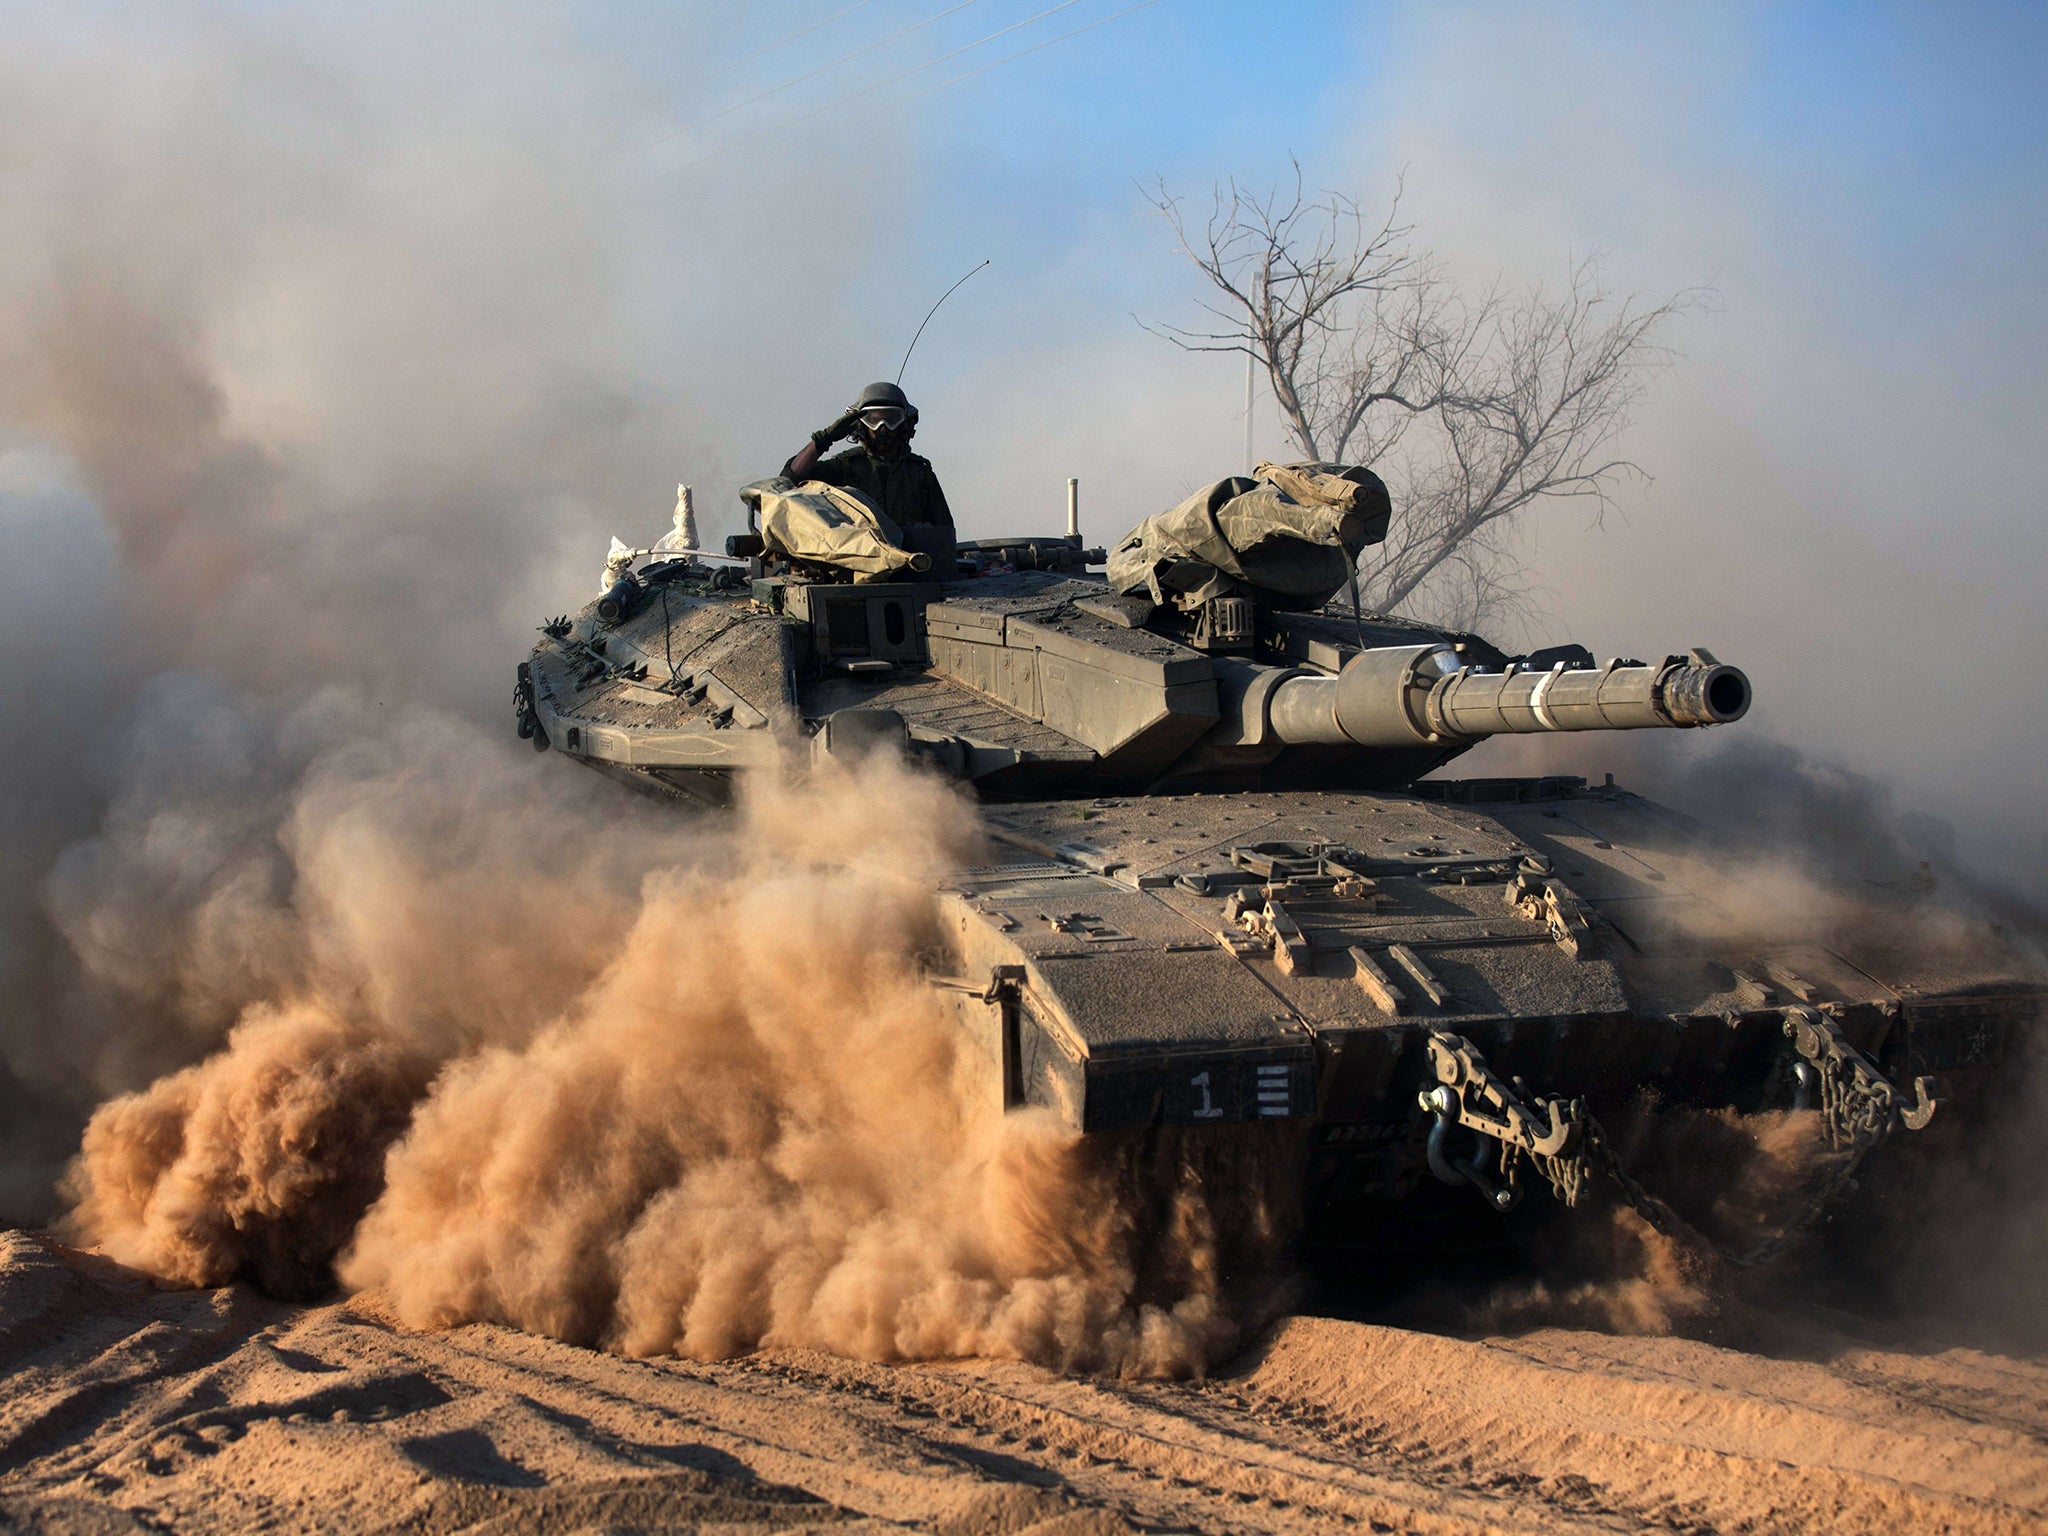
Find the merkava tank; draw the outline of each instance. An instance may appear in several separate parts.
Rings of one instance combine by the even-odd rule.
[[[1603,1127],[1642,1110],[1811,1109],[1837,1155],[1795,1224],[1817,1216],[1866,1152],[1990,1092],[2043,1004],[2042,982],[2017,955],[1897,941],[1912,915],[1808,928],[1754,917],[1732,848],[1702,825],[1621,788],[1572,777],[1426,778],[1496,734],[1723,727],[1749,710],[1749,680],[1706,650],[1601,662],[1576,645],[1512,656],[1479,637],[1356,610],[1355,560],[1388,526],[1386,490],[1368,470],[1329,465],[1266,466],[1214,484],[1105,551],[1068,535],[955,541],[950,530],[898,530],[852,492],[774,480],[746,488],[750,530],[715,555],[699,550],[686,491],[673,533],[651,552],[615,545],[601,598],[547,624],[517,680],[519,734],[645,788],[718,803],[737,775],[810,754],[896,750],[969,784],[983,803],[994,859],[954,873],[938,894],[950,953],[932,983],[947,990],[1004,1106],[1043,1105],[1078,1132],[1281,1123],[1294,1128],[1310,1244],[1349,1245],[1448,1204],[1506,1212],[1541,1182],[1568,1205],[1602,1182],[1666,1231],[1699,1232],[1628,1173]]]

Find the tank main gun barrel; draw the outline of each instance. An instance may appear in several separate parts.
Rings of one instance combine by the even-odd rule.
[[[1729,723],[1747,712],[1752,694],[1746,675],[1699,650],[1655,664],[1616,660],[1603,666],[1489,671],[1467,665],[1449,645],[1441,644],[1362,650],[1334,676],[1298,674],[1283,678],[1266,693],[1265,711],[1272,738],[1287,744],[1350,744],[1377,749],[1465,743],[1496,734],[1685,727]]]

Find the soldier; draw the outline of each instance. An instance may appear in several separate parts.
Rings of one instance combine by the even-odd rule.
[[[810,442],[783,465],[782,475],[793,481],[816,480],[860,492],[903,531],[914,548],[930,541],[910,538],[910,530],[922,527],[953,529],[953,517],[930,461],[908,450],[920,416],[896,384],[880,382],[865,387],[852,407],[829,426],[813,433]],[[853,437],[859,446],[827,458],[822,456],[833,443]]]

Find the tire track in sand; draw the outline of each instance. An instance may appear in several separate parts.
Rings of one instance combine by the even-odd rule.
[[[1655,1529],[2015,1532],[2042,1530],[2041,1511],[2048,1502],[2048,1460],[2041,1439],[2011,1425],[2039,1410],[2042,1373],[2030,1366],[1975,1372],[1975,1391],[1998,1410],[1965,1414],[1951,1401],[1929,1404],[1881,1387],[1887,1373],[1956,1382],[1968,1369],[1857,1350],[1844,1368],[1757,1356],[1680,1338],[1623,1338],[1554,1329],[1515,1339],[1472,1341],[1324,1319],[1296,1318],[1281,1325],[1253,1363],[1219,1386],[1250,1419],[1292,1408],[1360,1444],[1394,1445],[1421,1463],[1571,1484],[1589,1501]]]
[[[818,1518],[1008,1536],[1048,1519],[1072,1536],[1141,1527],[1241,1533],[1372,1531],[1464,1536],[1474,1533],[1916,1531],[2048,1533],[2048,1364],[1960,1350],[1913,1352],[1840,1344],[1827,1359],[1778,1359],[1686,1340],[1551,1330],[1480,1340],[1320,1318],[1291,1318],[1217,1380],[1123,1384],[988,1360],[896,1367],[783,1349],[717,1363],[630,1360],[488,1325],[414,1334],[394,1328],[373,1297],[307,1309],[262,1302],[242,1290],[162,1294],[55,1246],[0,1232],[0,1517],[26,1500],[87,1499],[181,1531],[238,1536],[282,1530],[443,1532],[579,1508],[672,1510],[677,1521],[773,1486],[812,1497]]]

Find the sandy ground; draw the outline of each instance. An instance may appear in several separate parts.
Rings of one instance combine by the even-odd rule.
[[[1201,1383],[1109,1383],[993,1361],[886,1367],[803,1350],[765,1351],[723,1363],[624,1359],[484,1325],[425,1335],[394,1328],[371,1295],[313,1308],[273,1302],[244,1287],[177,1293],[28,1233],[0,1235],[0,1532],[639,1532],[898,1528],[1069,1536],[1137,1528],[1215,1531],[2048,1531],[2048,1362],[1958,1349],[1878,1350],[1811,1328],[1804,1358],[1747,1353],[1678,1338],[1629,1338],[1554,1329],[1477,1340],[1320,1317],[1290,1318],[1219,1376]]]

